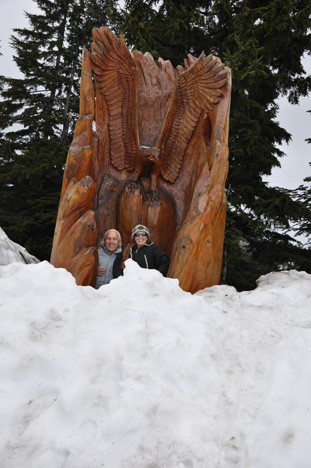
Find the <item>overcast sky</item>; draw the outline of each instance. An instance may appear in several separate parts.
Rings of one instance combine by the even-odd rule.
[[[289,188],[295,188],[303,182],[303,178],[311,175],[311,169],[309,165],[311,161],[311,145],[305,142],[305,138],[311,138],[311,113],[307,113],[307,110],[311,110],[311,97],[307,98],[301,98],[299,106],[291,106],[284,97],[280,101],[280,110],[278,119],[282,127],[292,134],[292,140],[289,145],[285,145],[281,148],[287,155],[281,160],[282,168],[275,168],[269,180],[271,185]],[[12,59],[13,51],[8,44],[9,38],[12,33],[13,28],[29,26],[24,15],[24,11],[35,13],[37,10],[36,3],[32,0],[0,0],[0,39],[1,51],[4,55],[0,59],[0,74],[6,76],[18,76],[18,71]],[[311,74],[311,57],[307,58],[305,67],[308,74]]]

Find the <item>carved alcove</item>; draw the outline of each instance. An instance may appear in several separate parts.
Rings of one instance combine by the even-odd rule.
[[[120,231],[124,247],[130,244],[132,228],[139,223],[147,225],[151,233],[152,240],[172,257],[168,276],[178,278],[183,289],[192,292],[219,283],[221,270],[226,209],[225,184],[228,168],[228,127],[231,85],[231,72],[217,57],[202,54],[198,59],[189,55],[184,64],[174,69],[170,62],[159,59],[157,64],[149,53],[143,54],[138,51],[129,52],[122,37],[118,40],[108,28],[94,28],[91,52],[83,49],[79,120],[76,124],[74,138],[68,153],[53,244],[51,263],[58,267],[64,267],[74,275],[78,284],[94,285],[97,268],[97,243],[108,229],[115,228]]]

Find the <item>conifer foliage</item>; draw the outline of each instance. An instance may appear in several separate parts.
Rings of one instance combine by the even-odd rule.
[[[15,50],[14,59],[23,76],[19,78],[1,77],[0,127],[0,212],[1,226],[14,241],[24,246],[33,254],[41,259],[49,259],[57,211],[63,171],[67,151],[72,138],[73,125],[77,119],[82,46],[90,44],[92,27],[109,23],[109,16],[114,10],[113,2],[94,0],[36,0],[40,14],[26,14],[30,26],[22,29],[15,29],[11,41]]]
[[[304,184],[300,185],[297,189],[289,191],[291,196],[298,201],[302,205],[303,209],[303,214],[302,218],[295,224],[295,229],[298,235],[304,236],[308,238],[308,244],[311,249],[311,176],[307,176],[309,177],[304,178]],[[306,138],[307,143],[311,144],[311,138]],[[307,111],[309,112],[311,117],[311,110]],[[309,165],[311,168],[311,161]]]

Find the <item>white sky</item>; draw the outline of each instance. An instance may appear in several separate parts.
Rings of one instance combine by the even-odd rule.
[[[285,145],[281,148],[287,155],[281,160],[282,168],[278,168],[274,169],[272,176],[268,179],[271,185],[280,186],[287,188],[295,188],[303,182],[303,178],[311,175],[311,169],[308,164],[311,162],[311,145],[306,143],[304,140],[311,137],[311,116],[306,111],[311,109],[311,97],[301,99],[299,106],[290,106],[285,98],[280,100],[280,105],[279,122],[288,132],[292,134],[292,141],[289,145]],[[8,40],[11,34],[13,28],[27,26],[23,11],[36,12],[36,5],[34,1],[30,0],[0,0],[0,26],[1,52],[5,55],[0,58],[0,74],[7,76],[16,76],[17,70],[12,60],[13,50],[8,47]],[[306,68],[307,73],[311,74],[311,58],[308,56]]]
[[[78,287],[70,274],[63,269],[56,269],[47,262],[29,265],[14,263],[0,267],[0,421],[0,466],[7,468],[157,468],[309,468],[311,457],[311,274],[294,271],[268,274],[260,278],[257,290],[239,293],[232,287],[216,286],[192,295],[181,290],[177,280],[165,278],[157,271],[142,269],[129,259],[126,263],[125,275],[96,290],[90,287]]]

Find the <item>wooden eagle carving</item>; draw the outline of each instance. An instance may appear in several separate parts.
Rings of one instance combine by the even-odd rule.
[[[198,59],[192,58],[192,63],[177,77],[174,88],[156,145],[152,147],[142,146],[138,129],[138,73],[136,64],[124,41],[123,36],[118,40],[108,28],[93,29],[93,39],[91,59],[93,64],[93,71],[96,76],[98,89],[103,94],[108,107],[109,121],[110,154],[111,164],[118,170],[134,171],[133,178],[135,182],[143,175],[150,177],[150,186],[152,193],[156,192],[158,179],[160,175],[168,182],[174,183],[178,176],[182,165],[185,152],[195,128],[201,115],[212,110],[214,105],[222,98],[223,94],[221,88],[225,85],[228,72],[220,61],[212,55],[205,57],[203,52]]]
[[[226,213],[225,185],[228,169],[228,145],[231,80],[230,69],[222,64],[219,58],[202,54],[198,58],[188,54],[183,66],[173,67],[171,63],[160,58],[156,63],[151,54],[128,50],[122,36],[118,39],[107,27],[93,28],[93,42],[90,51],[83,48],[79,116],[76,123],[73,141],[68,152],[52,249],[51,262],[55,267],[65,268],[72,273],[78,285],[95,285],[98,261],[98,245],[107,230],[113,228],[120,232],[125,254],[131,245],[133,227],[139,223],[148,226],[153,243],[159,245],[171,258],[168,277],[178,279],[181,288],[192,293],[219,283],[221,273]]]

